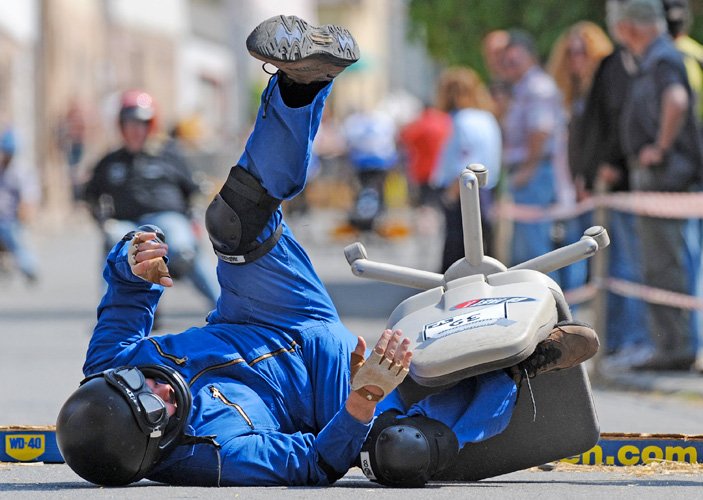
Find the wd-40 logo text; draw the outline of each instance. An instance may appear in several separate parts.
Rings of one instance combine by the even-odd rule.
[[[533,298],[516,296],[518,297],[496,297],[475,299],[463,302],[450,308],[450,310],[464,309],[467,308],[508,303],[525,302],[536,300]]]
[[[45,436],[41,434],[9,434],[5,436],[5,451],[7,455],[19,461],[30,461],[35,459],[42,455],[45,451]]]

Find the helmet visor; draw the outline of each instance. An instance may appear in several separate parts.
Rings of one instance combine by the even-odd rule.
[[[120,111],[119,118],[120,123],[131,121],[146,123],[151,122],[154,117],[154,113],[153,109],[139,106],[125,108]]]

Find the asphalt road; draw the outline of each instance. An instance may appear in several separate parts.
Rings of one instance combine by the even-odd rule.
[[[545,472],[532,469],[474,483],[437,483],[420,490],[403,490],[381,487],[367,481],[359,469],[353,469],[331,488],[292,487],[256,487],[204,488],[174,487],[143,481],[126,488],[98,488],[81,481],[64,466],[55,465],[0,466],[0,498],[18,498],[22,497],[60,499],[90,498],[151,499],[170,498],[287,499],[321,499],[328,500],[370,498],[379,500],[403,498],[409,500],[473,498],[506,500],[531,498],[552,499],[647,499],[688,500],[701,497],[703,482],[700,469],[679,472],[633,471],[614,472],[559,470]]]
[[[41,258],[41,282],[30,288],[16,275],[0,275],[0,425],[52,425],[59,408],[81,378],[81,365],[95,316],[95,309],[101,292],[99,242],[95,229],[83,213],[77,213],[67,225],[44,224],[34,228],[29,237]],[[24,464],[0,464],[0,497],[15,498],[24,492],[38,498],[195,498],[199,497],[258,498],[283,496],[290,498],[353,498],[371,496],[381,499],[399,495],[409,498],[473,496],[484,498],[591,498],[602,496],[617,498],[703,498],[703,468],[683,465],[672,469],[578,467],[561,465],[549,472],[532,469],[470,484],[434,484],[428,489],[397,492],[368,482],[358,469],[353,469],[332,488],[238,488],[216,489],[169,487],[144,481],[127,489],[98,489],[82,481],[64,465]],[[349,329],[370,338],[377,336],[394,306],[413,291],[352,277],[343,255],[344,242],[331,240],[328,233],[341,214],[319,214],[293,226],[307,248]],[[602,432],[651,432],[703,434],[700,416],[703,409],[702,399],[597,389],[593,392]],[[435,267],[439,242],[425,235],[391,243],[372,237],[365,240],[370,258],[431,270]],[[204,321],[206,305],[184,281],[164,295],[161,332],[176,332]]]

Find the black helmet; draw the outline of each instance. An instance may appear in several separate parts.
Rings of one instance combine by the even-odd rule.
[[[85,378],[63,406],[57,419],[57,443],[65,461],[79,476],[96,484],[108,486],[120,486],[135,482],[143,478],[156,463],[163,454],[178,444],[192,406],[192,396],[187,384],[180,374],[171,368],[163,365],[145,365],[137,367],[122,367],[111,369]],[[149,389],[145,382],[146,377],[164,381],[171,385],[175,391],[177,404],[176,413],[169,418],[164,402]]]

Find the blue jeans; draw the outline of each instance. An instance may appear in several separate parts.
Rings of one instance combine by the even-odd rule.
[[[640,298],[628,297],[608,292],[607,297],[607,306],[606,335],[608,351],[612,351],[636,344],[645,345],[650,343],[646,317],[647,313],[646,305]],[[611,277],[637,283],[643,283],[641,258],[640,241],[635,228],[635,218],[633,214],[615,211],[610,211],[607,228],[611,242],[608,248],[609,256],[609,273]]]
[[[17,266],[24,275],[31,278],[35,278],[37,274],[36,265],[36,259],[34,254],[27,246],[24,239],[24,233],[22,225],[18,221],[12,220],[6,221],[0,220],[0,242],[15,259]]]
[[[515,222],[513,228],[512,252],[511,265],[515,265],[547,253],[553,249],[551,234],[552,221],[539,221],[534,223],[526,222]],[[518,188],[510,188],[514,204],[537,206],[545,209],[556,201],[554,174],[551,162],[543,161],[536,168],[534,174],[527,184]]]
[[[695,272],[696,279],[695,288],[693,295],[699,298],[703,298],[703,280],[701,274],[703,271],[703,220],[689,221],[688,230],[688,236],[695,259],[692,263],[692,272]],[[692,330],[697,332],[697,344],[698,358],[703,362],[703,315],[700,310],[693,312],[692,317],[694,324]]]
[[[109,246],[113,245],[127,233],[144,224],[152,224],[157,226],[164,232],[168,246],[169,267],[176,274],[181,273],[192,282],[195,287],[209,302],[213,309],[221,292],[211,265],[206,261],[199,247],[199,243],[193,230],[190,219],[183,214],[176,212],[158,212],[144,215],[135,221],[114,220],[103,227]]]
[[[703,238],[702,220],[690,219],[685,222],[685,238],[687,245],[687,250],[685,254],[686,261],[685,262],[688,269],[689,283],[689,289],[688,294],[699,298],[703,295],[700,294],[702,281],[701,274],[703,258],[702,250]],[[691,325],[692,339],[696,351],[700,351],[703,355],[703,330],[700,325],[701,321],[701,317],[700,310],[691,310]]]

